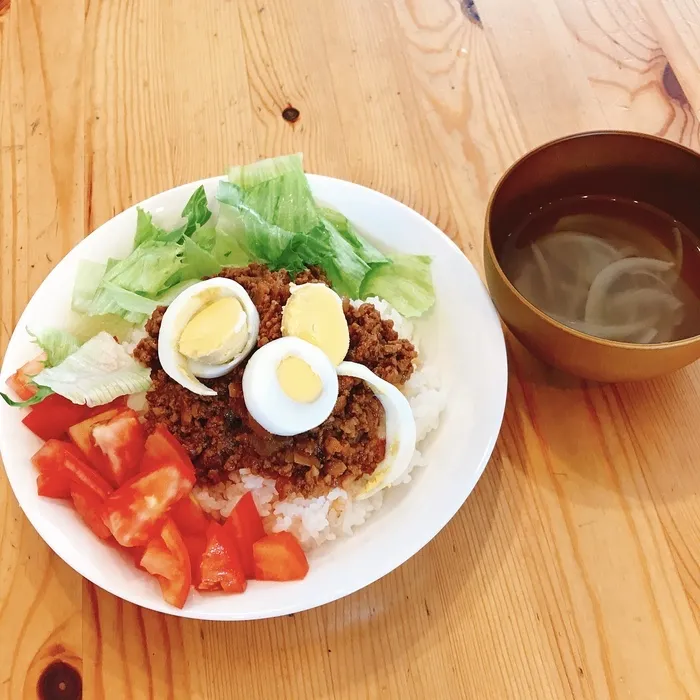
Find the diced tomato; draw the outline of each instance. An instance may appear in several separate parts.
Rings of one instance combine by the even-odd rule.
[[[201,581],[201,566],[203,555],[205,551],[207,543],[207,539],[206,534],[182,534],[190,558],[192,581],[192,585],[198,587]]]
[[[190,590],[191,584],[191,566],[188,552],[180,532],[172,520],[168,519],[162,527],[160,533],[147,544],[140,563],[143,568],[156,577],[159,582],[165,602],[182,609]]]
[[[39,472],[49,478],[55,480],[54,487],[58,489],[58,484],[62,478],[69,485],[81,485],[95,495],[98,499],[104,500],[111,491],[109,484],[93,469],[83,462],[83,457],[77,449],[69,443],[54,439],[50,439],[30,459]]]
[[[245,591],[247,583],[244,571],[240,561],[234,540],[226,530],[216,522],[212,521],[207,531],[206,548],[203,555],[201,565],[201,579],[198,585],[199,590],[212,590],[220,588],[227,592],[238,593]]]
[[[264,537],[265,533],[262,521],[256,506],[251,492],[246,492],[236,505],[231,514],[224,524],[224,528],[228,530],[235,540],[246,577],[250,579],[255,578],[255,565],[253,555],[253,544]]]
[[[108,422],[120,413],[120,409],[111,409],[97,413],[70,427],[68,431],[70,438],[81,451],[92,465],[96,468],[103,474],[109,473],[109,469],[106,457],[100,448],[95,445],[92,434],[93,428],[97,425]]]
[[[101,513],[103,505],[103,500],[97,498],[93,492],[81,485],[76,484],[72,485],[70,494],[76,510],[81,517],[91,530],[101,539],[109,539],[111,534],[105,524],[102,522]]]
[[[296,537],[287,531],[264,536],[253,545],[253,552],[255,563],[255,578],[261,580],[280,581],[302,580],[308,572],[309,566],[307,558]]]
[[[180,470],[184,478],[194,483],[195,479],[194,467],[189,456],[184,448],[172,434],[162,425],[158,425],[152,434],[147,438],[142,468],[144,472],[156,470],[163,466],[175,466]]]
[[[83,405],[75,404],[68,399],[57,394],[52,394],[39,403],[32,407],[31,411],[22,420],[23,424],[39,437],[44,440],[64,438],[69,428],[85,418],[90,409]]]
[[[43,353],[36,358],[28,362],[7,379],[6,385],[17,395],[20,400],[25,401],[33,397],[38,389],[31,379],[44,369],[44,364],[47,356]]]
[[[184,476],[178,465],[170,464],[148,472],[139,474],[123,484],[107,498],[103,518],[107,526],[120,544],[127,547],[146,544],[160,527],[165,516],[169,509],[175,502],[189,494],[194,484],[194,473],[191,479]]]
[[[206,534],[210,520],[196,501],[192,495],[182,499],[174,504],[171,509],[170,516],[174,521],[183,535],[202,535]]]
[[[71,495],[70,482],[64,473],[44,473],[40,472],[37,477],[37,491],[40,496],[61,499],[68,499]]]
[[[106,459],[106,464],[109,473],[105,475],[115,486],[119,486],[138,471],[144,453],[145,435],[136,412],[130,409],[124,409],[106,422],[102,421],[92,427],[92,439],[96,448],[102,452]]]

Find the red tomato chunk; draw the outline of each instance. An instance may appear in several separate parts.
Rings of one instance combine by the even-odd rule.
[[[158,425],[146,441],[146,448],[141,471],[152,471],[163,466],[174,466],[182,473],[182,477],[195,483],[195,470],[187,452],[172,434],[163,425]]]
[[[141,559],[140,564],[145,570],[158,579],[165,601],[178,608],[182,608],[188,596],[191,585],[191,565],[188,552],[181,534],[173,521],[168,519],[162,527],[158,535],[148,543]]]
[[[174,504],[171,511],[171,516],[183,535],[205,535],[211,519],[204,512],[194,498],[191,496],[182,499]]]
[[[195,483],[194,467],[186,453],[172,435],[161,425],[146,440],[141,472],[122,485],[107,499],[104,512],[104,522],[120,544],[126,547],[144,545],[162,525],[163,520],[171,506],[181,499],[189,495]]]
[[[104,518],[105,523],[120,544],[127,547],[142,545],[152,538],[160,526],[170,507],[178,500],[188,495],[194,484],[194,479],[187,481],[176,466],[171,465],[149,472],[140,474],[124,484],[111,494],[105,503]]]
[[[230,533],[236,543],[242,565],[247,579],[255,579],[255,566],[253,554],[253,544],[265,536],[262,520],[259,514],[251,492],[246,492],[238,502],[224,525],[225,529]]]
[[[92,429],[92,438],[95,445],[105,457],[105,462],[110,476],[105,475],[114,485],[119,486],[138,471],[144,453],[145,435],[137,415],[132,409],[124,409],[109,421],[96,423]]]
[[[47,440],[54,438],[58,439],[64,437],[70,427],[84,419],[89,413],[91,409],[84,405],[75,404],[69,400],[57,394],[51,394],[41,402],[32,407],[30,413],[25,416],[22,421],[24,425],[40,438]]]
[[[84,462],[83,457],[75,447],[69,443],[54,439],[51,439],[44,444],[32,458],[32,462],[39,472],[38,485],[40,491],[48,489],[56,493],[66,494],[53,497],[67,497],[73,485],[79,485],[86,489],[98,499],[104,500],[111,491],[110,485],[93,469]]]
[[[198,586],[199,590],[211,590],[222,589],[226,592],[233,593],[241,593],[245,591],[247,586],[246,576],[240,561],[235,542],[226,530],[216,522],[212,522],[207,532],[206,546],[201,563],[201,580]]]
[[[183,534],[183,539],[189,555],[191,566],[191,577],[193,586],[199,587],[201,580],[201,566],[203,557],[207,544],[207,539],[206,534]]]
[[[141,460],[144,452],[145,436],[137,415],[133,410],[124,408],[108,410],[92,416],[70,427],[69,432],[71,438],[92,465],[114,486],[119,486],[138,472]]]
[[[110,409],[92,415],[84,420],[70,427],[68,431],[70,438],[81,451],[92,465],[102,473],[107,472],[106,458],[104,454],[95,444],[92,435],[92,428],[101,423],[107,422],[119,414],[119,409]]]
[[[104,502],[102,499],[96,497],[94,493],[81,485],[75,484],[71,487],[70,494],[76,511],[92,531],[101,539],[109,539],[111,534],[102,520],[101,514]]]
[[[255,564],[255,575],[258,580],[279,581],[287,581],[304,579],[309,569],[308,560],[298,540],[291,534],[286,531],[265,536],[253,545],[253,552]]]

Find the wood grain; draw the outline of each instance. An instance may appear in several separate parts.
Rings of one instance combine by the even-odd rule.
[[[506,167],[526,150],[563,133],[596,128],[637,129],[700,147],[697,112],[700,107],[700,9],[680,0],[369,0],[232,1],[14,0],[0,3],[0,343],[3,350],[27,300],[54,264],[85,234],[130,204],[174,185],[221,172],[228,163],[303,150],[308,169],[364,183],[402,200],[442,227],[480,269],[482,224],[489,193]],[[73,683],[65,668],[76,669],[86,698],[228,699],[234,697],[287,698],[700,698],[700,416],[700,368],[636,386],[597,387],[546,369],[509,338],[511,373],[506,419],[493,459],[472,496],[443,532],[400,570],[353,596],[317,610],[276,620],[236,624],[200,623],[162,616],[126,604],[84,581],[51,553],[24,518],[4,477],[0,479],[0,699],[48,697]],[[293,124],[281,116],[290,105],[300,112]]]

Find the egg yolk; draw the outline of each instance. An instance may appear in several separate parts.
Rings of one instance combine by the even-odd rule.
[[[178,346],[179,352],[190,359],[209,361],[220,364],[227,362],[243,350],[247,339],[247,320],[244,309],[238,299],[227,296],[210,303],[192,317],[186,325],[179,339]]]
[[[299,287],[294,290],[283,311],[282,328],[283,335],[298,337],[320,348],[336,366],[345,359],[349,346],[349,332],[340,297],[332,290],[323,284],[310,283]]]
[[[277,378],[282,389],[289,398],[300,403],[310,403],[318,399],[321,394],[323,386],[321,380],[308,363],[296,356],[290,356],[283,359],[277,367]]]

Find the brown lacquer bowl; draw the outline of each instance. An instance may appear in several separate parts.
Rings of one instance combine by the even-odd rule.
[[[645,345],[605,340],[579,332],[557,322],[524,298],[509,281],[501,266],[500,257],[505,239],[535,210],[559,198],[586,195],[602,195],[624,197],[655,206],[683,223],[700,236],[700,156],[687,148],[652,136],[621,132],[592,132],[570,136],[545,144],[521,158],[503,176],[491,197],[486,214],[484,252],[487,284],[497,309],[506,325],[519,341],[542,360],[583,378],[608,382],[641,380],[672,372],[700,358],[700,336],[673,342]]]

